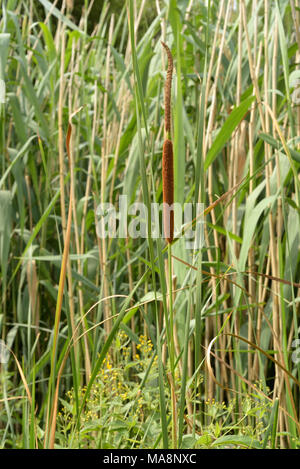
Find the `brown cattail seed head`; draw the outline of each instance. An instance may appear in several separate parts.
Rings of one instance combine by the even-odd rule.
[[[174,179],[173,156],[173,145],[171,140],[167,139],[164,141],[163,148],[162,175],[163,177],[163,218],[165,237],[168,243],[172,243],[174,235],[174,211],[173,207],[174,199]]]

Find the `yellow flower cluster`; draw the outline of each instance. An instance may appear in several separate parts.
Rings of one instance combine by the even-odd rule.
[[[84,410],[81,416],[81,422],[84,426],[91,423],[96,426],[100,425],[105,415],[110,413],[113,408],[114,412],[122,414],[125,408],[125,413],[129,415],[136,421],[143,422],[151,410],[151,412],[156,408],[158,396],[153,400],[153,391],[157,394],[157,389],[153,384],[150,391],[147,387],[140,389],[139,373],[147,369],[153,353],[153,345],[150,339],[145,335],[139,336],[139,341],[136,347],[136,353],[132,353],[132,345],[131,340],[124,331],[119,331],[118,335],[115,340],[115,346],[106,356],[98,373],[98,375],[86,400]],[[65,434],[66,440],[72,424],[72,431],[75,431],[76,421],[76,407],[74,390],[72,389],[66,393],[67,400],[70,406],[66,405],[61,409],[60,416],[61,431]],[[155,356],[151,371],[157,380],[157,356]],[[79,401],[81,401],[86,391],[86,387],[79,387],[78,394]]]
[[[148,354],[152,352],[153,346],[153,345],[150,339],[147,340],[147,336],[145,335],[140,335],[139,342],[138,346],[137,344],[137,349],[143,354],[147,356]]]
[[[205,404],[208,406],[216,406],[219,410],[224,409],[226,409],[226,405],[224,401],[222,403],[218,402],[217,403],[213,397],[212,399],[210,399],[206,400]]]

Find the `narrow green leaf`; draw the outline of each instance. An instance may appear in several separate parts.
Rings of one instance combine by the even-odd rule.
[[[78,31],[82,34],[84,34],[85,33],[68,18],[59,11],[50,1],[46,0],[39,0],[39,2],[43,5],[45,9],[71,29],[74,30]]]
[[[0,79],[4,80],[5,78],[5,68],[7,60],[8,55],[10,38],[10,34],[6,33],[0,33],[0,52],[1,50],[0,57]]]
[[[275,138],[268,134],[261,132],[259,135],[260,138],[269,144],[275,149],[284,153],[284,149],[280,141],[277,141]],[[289,146],[288,147],[288,148],[292,158],[296,161],[300,163],[300,153]]]
[[[261,446],[260,442],[248,436],[242,435],[226,435],[219,438],[212,443],[211,447],[222,446],[226,446],[230,445],[237,446],[241,446],[247,448],[263,449],[261,447]]]
[[[2,286],[3,296],[6,288],[7,272],[7,267],[9,252],[10,241],[12,226],[12,194],[10,191],[2,190],[0,193],[0,258],[2,278]]]
[[[205,172],[215,159],[224,146],[231,137],[233,132],[237,127],[247,112],[252,103],[254,102],[255,98],[254,96],[250,96],[250,97],[244,100],[239,106],[234,108],[220,130],[209,151],[208,151],[204,165]]]

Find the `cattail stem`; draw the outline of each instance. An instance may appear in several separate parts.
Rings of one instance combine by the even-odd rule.
[[[173,304],[173,278],[172,255],[172,245],[168,243],[168,271],[169,275],[168,282],[169,309],[169,318],[170,340],[168,345],[170,362],[170,370],[169,379],[171,391],[172,418],[172,448],[175,449],[177,448],[177,417],[176,386],[176,381],[175,372],[176,364],[175,343],[174,339],[175,329],[174,317]]]
[[[168,265],[169,277],[168,286],[169,308],[169,324],[170,336],[168,341],[168,345],[170,364],[170,371],[169,378],[171,390],[172,414],[172,449],[177,448],[177,422],[176,399],[176,391],[175,368],[176,359],[175,354],[174,331],[173,296],[173,291],[172,284],[173,280],[172,269],[172,244],[174,236],[174,175],[173,152],[173,145],[171,139],[171,92],[173,65],[173,60],[171,52],[167,45],[161,42],[166,51],[168,58],[168,63],[167,76],[164,89],[165,95],[165,138],[163,146],[162,171],[163,185],[163,220],[165,236],[168,244]]]

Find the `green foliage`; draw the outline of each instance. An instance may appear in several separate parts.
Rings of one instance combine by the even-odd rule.
[[[132,357],[130,340],[122,330],[114,342],[112,349],[113,356],[107,355],[95,380],[81,416],[79,429],[77,428],[76,409],[74,391],[68,391],[66,398],[61,399],[62,409],[59,413],[58,430],[58,447],[79,448],[113,448],[117,449],[126,448],[152,448],[160,435],[159,392],[157,385],[158,378],[157,355],[152,361],[153,346],[150,340],[145,336],[141,336],[136,348],[138,352]],[[79,399],[83,399],[86,389],[79,390]],[[169,390],[165,388],[166,398],[169,399]],[[148,380],[142,385],[146,372]],[[153,362],[149,373],[148,371],[149,365]]]
[[[157,355],[153,361],[153,343],[145,336],[140,336],[136,354],[132,357],[130,338],[121,330],[114,342],[112,349],[113,356],[107,355],[94,383],[80,420],[80,426],[77,428],[76,405],[73,390],[69,390],[64,398],[60,399],[61,409],[58,416],[57,448],[140,449],[155,448],[161,433],[160,422]],[[220,403],[213,399],[205,403],[204,414],[208,423],[196,435],[184,434],[182,448],[208,449],[217,448],[250,448],[261,449],[263,437],[265,441],[265,449],[271,445],[267,428],[271,415],[271,403],[254,395],[246,395],[239,398],[240,413],[235,411],[236,402]],[[170,390],[166,385],[165,390],[166,401],[170,403]],[[83,399],[86,389],[79,389],[79,399]],[[168,418],[172,417],[168,408]],[[143,380],[147,373],[147,381]]]
[[[83,447],[286,448],[299,447],[300,366],[296,358],[299,329],[299,222],[300,206],[299,163],[300,115],[298,111],[298,34],[300,15],[293,1],[258,1],[227,2],[172,0],[168,2],[96,1],[88,14],[89,1],[68,2],[68,9],[47,0],[1,2],[0,37],[0,335],[10,350],[8,363],[0,363],[0,431],[2,448]],[[160,40],[166,41],[173,55],[172,111],[176,202],[203,202],[205,211],[205,246],[191,251],[180,236],[167,251],[164,240],[152,237],[150,228],[146,238],[123,237],[100,239],[97,233],[98,216],[95,208],[101,203],[112,203],[117,210],[121,195],[129,197],[127,202],[162,203],[161,157],[163,140],[165,57]],[[128,224],[137,220],[134,214],[128,214]]]

